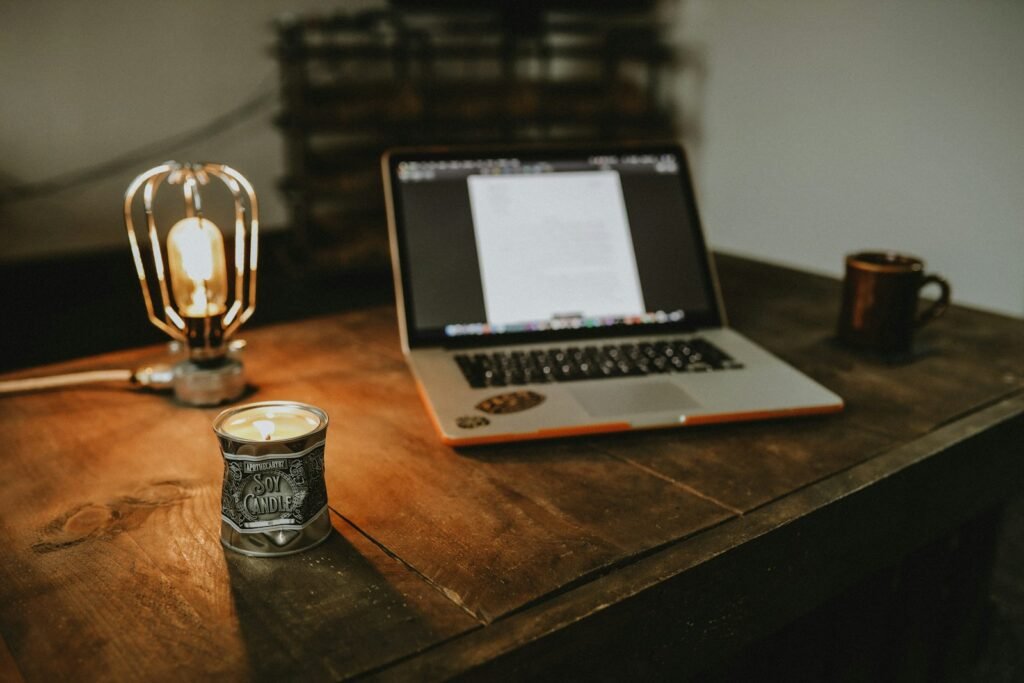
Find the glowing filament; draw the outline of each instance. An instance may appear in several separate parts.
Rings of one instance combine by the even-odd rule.
[[[173,226],[167,237],[169,271],[175,301],[181,314],[186,317],[209,317],[223,313],[226,308],[227,292],[226,262],[223,239],[220,231],[215,224],[204,218],[184,218]]]

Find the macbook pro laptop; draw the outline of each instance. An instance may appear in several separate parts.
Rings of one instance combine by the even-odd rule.
[[[728,327],[711,259],[704,243],[685,155],[680,146],[670,145],[523,148],[435,148],[396,150],[385,154],[382,161],[402,348],[442,442],[461,445],[834,412],[843,409],[843,400]]]

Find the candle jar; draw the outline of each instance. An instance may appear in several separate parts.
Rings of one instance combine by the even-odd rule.
[[[279,556],[306,550],[325,540],[332,531],[324,475],[324,453],[328,416],[322,409],[301,403],[282,401],[270,401],[240,406],[223,411],[214,421],[213,428],[219,442],[225,466],[222,494],[221,542],[227,548],[251,556]]]

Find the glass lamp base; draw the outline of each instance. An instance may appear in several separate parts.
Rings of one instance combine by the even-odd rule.
[[[234,358],[226,357],[212,365],[201,365],[189,360],[182,361],[174,367],[174,394],[177,401],[186,405],[201,406],[213,406],[232,401],[238,398],[244,393],[246,386],[242,363]]]

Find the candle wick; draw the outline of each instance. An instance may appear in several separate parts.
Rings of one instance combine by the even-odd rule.
[[[254,420],[251,425],[257,430],[264,441],[271,441],[275,432],[275,423],[268,420]]]

